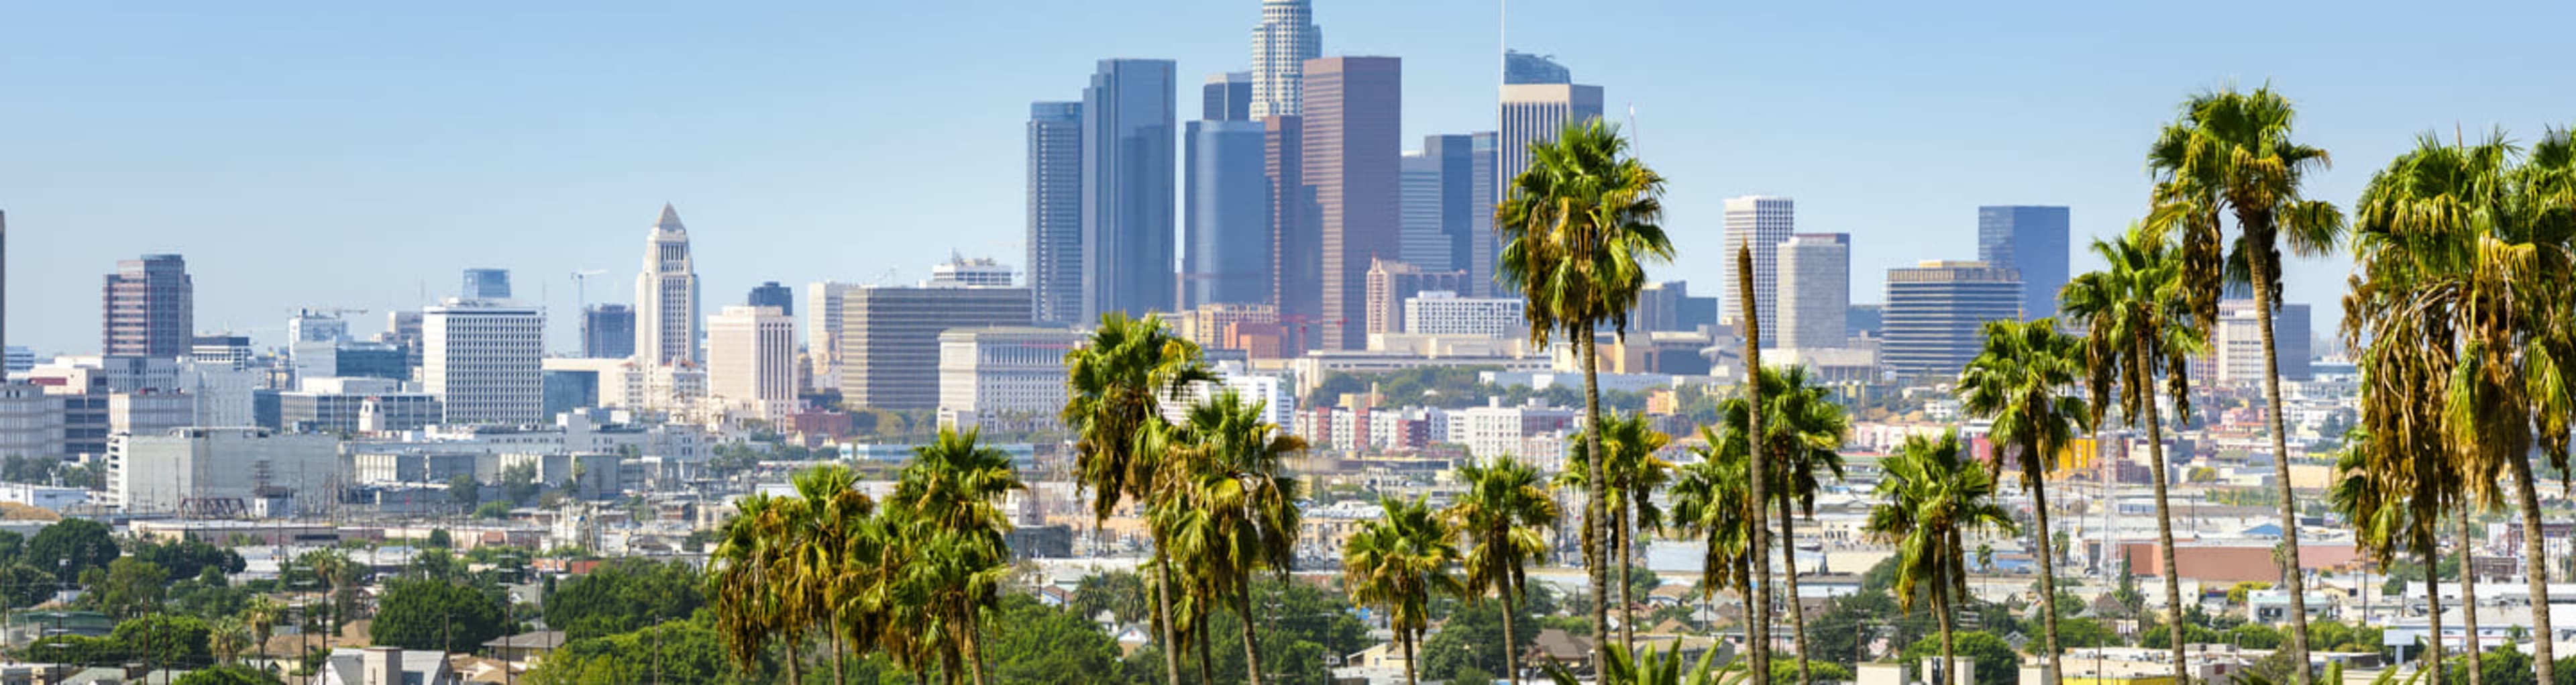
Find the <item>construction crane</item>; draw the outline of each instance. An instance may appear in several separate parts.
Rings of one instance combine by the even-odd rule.
[[[591,269],[593,270],[578,270],[570,273],[570,277],[576,284],[576,311],[586,310],[586,281],[588,277],[606,274],[605,270]]]

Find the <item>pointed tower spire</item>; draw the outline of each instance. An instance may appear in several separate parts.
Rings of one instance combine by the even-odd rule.
[[[657,231],[685,232],[685,228],[676,213],[675,209],[671,203],[666,202],[655,225]]]

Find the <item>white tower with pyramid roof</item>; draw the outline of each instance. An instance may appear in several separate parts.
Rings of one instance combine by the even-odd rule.
[[[698,348],[700,314],[699,281],[694,271],[687,232],[672,206],[667,202],[647,239],[647,248],[638,281],[635,305],[636,323],[636,359],[647,364],[699,363]]]

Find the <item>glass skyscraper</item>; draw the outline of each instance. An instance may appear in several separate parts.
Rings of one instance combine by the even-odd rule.
[[[1268,226],[1264,126],[1248,120],[1204,120],[1188,122],[1185,138],[1186,177],[1182,288],[1182,309],[1210,303],[1258,304],[1269,302],[1272,240]]]
[[[1508,85],[1527,84],[1570,84],[1571,80],[1570,70],[1549,57],[1507,49],[1504,56],[1504,83]]]
[[[1083,195],[1082,102],[1041,102],[1032,104],[1027,130],[1026,245],[1034,321],[1046,323],[1073,323],[1081,317]]]
[[[1140,316],[1149,311],[1170,311],[1175,304],[1176,142],[1177,135],[1175,62],[1168,60],[1111,59],[1100,61],[1082,104],[1082,308],[1080,321],[1095,321],[1102,313],[1119,312]]]
[[[2018,272],[2024,289],[2020,317],[2025,320],[2057,315],[2057,293],[2069,281],[2069,208],[2061,206],[1985,206],[1978,209],[1979,261]]]

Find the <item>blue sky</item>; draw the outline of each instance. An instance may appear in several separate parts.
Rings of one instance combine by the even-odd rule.
[[[589,301],[628,301],[646,230],[664,200],[688,221],[711,309],[763,281],[917,279],[952,250],[1022,263],[1023,123],[1028,101],[1076,98],[1096,58],[1176,58],[1186,81],[1245,66],[1256,0],[1121,0],[1109,3],[961,0],[954,2],[768,3],[13,3],[0,6],[0,197],[12,225],[10,342],[70,353],[97,348],[97,279],[119,259],[145,252],[184,252],[196,277],[199,328],[244,331],[270,346],[294,306],[373,308],[353,329],[377,330],[383,311],[454,293],[462,267],[509,267],[523,296],[553,308],[556,349],[573,345],[573,271],[595,269]],[[1799,230],[1854,233],[1854,299],[1879,300],[1884,269],[1928,258],[1972,258],[1977,204],[2071,204],[2078,239],[2116,231],[2141,212],[2146,183],[2139,153],[2185,95],[2214,85],[2272,83],[2301,103],[2301,134],[2339,162],[2311,191],[2341,204],[2419,132],[2504,127],[2526,141],[2546,126],[2576,123],[2571,3],[2198,2],[1826,3],[1522,0],[1512,3],[1511,46],[1557,56],[1622,113],[1633,106],[1643,155],[1672,179],[1669,223],[1683,257],[1658,275],[1715,290],[1720,198],[1757,193],[1796,196]],[[1498,40],[1494,2],[1315,0],[1327,53],[1403,56],[1407,136],[1491,129]],[[2328,330],[2347,267],[2340,258],[2292,265],[2290,299],[2317,304],[2319,332]]]

